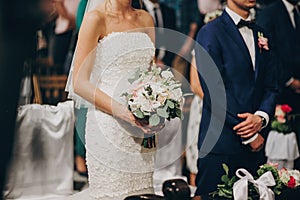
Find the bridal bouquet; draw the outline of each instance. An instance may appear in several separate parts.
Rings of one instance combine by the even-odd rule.
[[[126,99],[127,104],[129,109],[141,124],[153,127],[161,125],[164,123],[165,119],[169,120],[177,117],[183,119],[182,107],[183,101],[183,96],[180,82],[175,80],[173,73],[169,70],[162,70],[154,64],[149,69],[142,71],[140,69],[135,73],[134,77],[128,80],[131,84],[131,86],[127,92],[123,93],[123,95]],[[155,144],[155,140],[154,136],[150,137],[151,138],[144,139],[143,143],[144,147],[152,148]]]
[[[300,172],[297,170],[292,170],[283,168],[279,170],[277,165],[279,164],[269,163],[261,166],[260,167],[257,172],[258,176],[254,178],[248,171],[244,169],[240,169],[236,171],[236,176],[229,178],[229,170],[227,165],[223,164],[223,168],[225,171],[225,175],[223,175],[221,179],[222,183],[217,186],[217,190],[210,194],[210,198],[215,200],[220,199],[246,199],[250,200],[259,199],[292,199],[299,194],[300,176]],[[291,189],[293,191],[286,192]]]

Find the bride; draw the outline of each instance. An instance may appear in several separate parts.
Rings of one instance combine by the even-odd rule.
[[[142,127],[136,120],[126,106],[116,99],[121,96],[116,91],[125,86],[121,81],[122,77],[139,67],[146,69],[152,61],[155,53],[153,41],[155,40],[153,19],[148,13],[131,7],[131,0],[107,0],[94,9],[86,13],[79,33],[77,46],[69,79],[69,95],[77,105],[88,105],[86,128],[86,135],[87,163],[89,174],[89,189],[73,196],[68,199],[85,199],[120,200],[130,195],[145,193],[153,193],[152,180],[154,165],[155,151],[141,147],[142,137],[133,137],[133,132],[151,132],[151,127]],[[119,124],[120,120],[136,127],[132,133]]]

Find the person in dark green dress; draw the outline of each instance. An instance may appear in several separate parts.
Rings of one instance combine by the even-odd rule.
[[[74,132],[75,130],[74,138],[75,136],[75,160],[76,170],[79,174],[83,176],[87,176],[87,169],[85,161],[85,156],[86,152],[85,145],[85,128],[86,120],[87,108],[75,108],[75,114],[76,118],[75,127]],[[76,27],[77,31],[79,31],[83,18],[87,4],[88,0],[80,0],[77,11],[76,20]]]

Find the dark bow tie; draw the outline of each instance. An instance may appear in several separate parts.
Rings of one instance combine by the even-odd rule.
[[[250,29],[252,29],[254,24],[255,24],[255,21],[254,20],[248,21],[244,21],[246,20],[241,19],[237,25],[238,28],[247,27]]]

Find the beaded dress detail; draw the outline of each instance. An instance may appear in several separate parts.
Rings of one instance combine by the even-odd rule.
[[[152,192],[155,151],[146,149],[141,146],[142,138],[135,137],[130,133],[129,129],[125,128],[113,117],[90,106],[87,115],[86,132],[86,136],[87,163],[89,175],[89,198],[105,200],[112,200],[124,199],[127,195],[146,193]],[[138,32],[113,32],[99,41],[96,51],[95,61],[90,80],[94,84],[101,90],[118,101],[121,99],[122,87],[126,87],[126,81],[129,73],[130,74],[138,68],[146,69],[149,65],[154,57],[155,51],[154,45],[149,37],[146,33]]]

